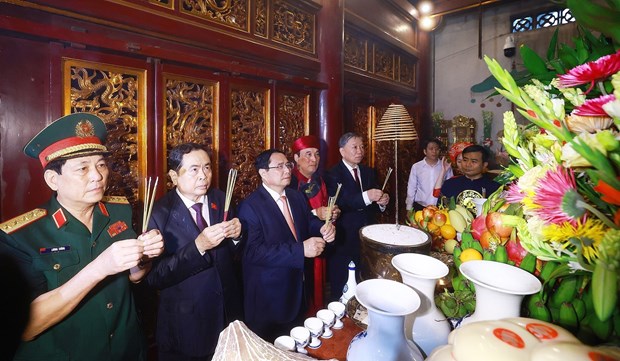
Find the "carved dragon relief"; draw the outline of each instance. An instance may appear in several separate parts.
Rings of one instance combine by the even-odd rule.
[[[212,169],[217,172],[218,149],[215,132],[218,127],[217,101],[219,97],[218,90],[218,83],[205,80],[193,79],[166,74],[164,78],[165,88],[165,107],[164,111],[165,125],[165,149],[169,150],[180,144],[190,142],[201,144],[212,150]],[[172,184],[168,182],[167,189],[172,188]],[[216,173],[213,179],[217,179]]]
[[[276,147],[283,151],[291,157],[291,145],[295,139],[308,133],[308,95],[282,94],[278,96],[277,142]]]
[[[273,7],[272,39],[277,42],[292,47],[314,54],[315,52],[315,35],[316,31],[315,24],[315,16],[298,8],[291,6],[288,2],[275,0]]]
[[[215,22],[241,30],[248,31],[249,23],[249,0],[182,0],[180,8],[182,12],[196,16],[206,20]]]
[[[232,166],[236,168],[239,173],[233,201],[237,203],[239,199],[243,199],[256,189],[259,184],[259,177],[254,167],[254,160],[259,153],[268,148],[270,143],[269,136],[270,132],[269,115],[269,89],[263,89],[232,86],[230,95],[231,103],[231,117],[230,124],[231,134],[230,138],[231,160]]]
[[[109,163],[111,169],[107,194],[125,196],[134,207],[138,207],[139,199],[138,189],[141,177],[145,170],[145,139],[139,138],[140,128],[145,126],[145,113],[144,109],[145,89],[145,71],[97,63],[69,59],[65,59],[63,69],[64,108],[65,114],[80,112],[88,112],[98,116],[104,120],[107,130],[107,137],[106,146],[110,152]],[[135,210],[134,219],[135,225],[140,213]]]

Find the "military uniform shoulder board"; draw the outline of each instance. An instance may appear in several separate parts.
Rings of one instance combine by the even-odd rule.
[[[18,230],[47,215],[47,210],[41,208],[37,208],[21,215],[6,221],[0,224],[0,229],[6,233],[9,234]]]
[[[105,196],[102,198],[102,202],[116,204],[129,204],[129,203],[128,199],[124,196]]]

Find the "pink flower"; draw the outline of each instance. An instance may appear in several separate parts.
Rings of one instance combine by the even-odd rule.
[[[609,95],[604,95],[597,98],[588,99],[581,105],[575,108],[572,114],[583,116],[592,116],[596,117],[600,116],[605,117],[609,117],[602,106],[610,102],[615,101],[615,96],[612,94]]]
[[[514,183],[510,185],[509,185],[504,195],[505,200],[509,203],[518,203],[522,202],[526,195],[525,194],[521,189],[518,184],[519,183]]]
[[[560,87],[570,87],[577,86],[582,84],[591,83],[590,87],[586,93],[590,91],[593,86],[595,81],[603,79],[620,71],[620,50],[614,54],[607,55],[600,58],[595,61],[580,65],[572,69],[565,74],[559,76],[559,83]]]
[[[579,205],[583,200],[577,189],[573,171],[559,166],[556,169],[548,171],[540,181],[533,197],[533,203],[541,207],[534,211],[538,217],[546,222],[560,225],[566,222],[576,226],[579,220],[585,221],[585,209]]]

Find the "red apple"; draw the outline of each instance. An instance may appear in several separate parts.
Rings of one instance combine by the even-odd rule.
[[[436,207],[433,206],[429,206],[423,209],[423,216],[424,220],[431,221],[436,211]]]
[[[510,237],[513,227],[505,225],[502,218],[504,214],[497,212],[489,212],[486,217],[485,221],[486,227],[493,235],[499,238],[506,238]]]
[[[447,219],[446,214],[445,214],[441,212],[435,212],[434,216],[433,214],[432,222],[436,225],[440,227],[444,225],[445,224]]]

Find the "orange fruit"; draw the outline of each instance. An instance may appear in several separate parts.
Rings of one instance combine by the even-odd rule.
[[[458,258],[462,261],[460,262],[465,262],[473,260],[482,260],[483,258],[482,254],[478,251],[472,248],[469,248],[462,251],[460,257]]]
[[[440,227],[441,236],[446,240],[453,239],[456,237],[456,232],[455,228],[451,225],[447,224],[444,224],[444,225]]]
[[[421,224],[424,219],[423,212],[422,210],[419,210],[415,212],[414,219],[418,224]]]
[[[440,233],[440,227],[439,227],[435,224],[431,222],[430,221],[427,225],[427,231],[432,234],[435,235],[439,235]]]

